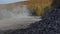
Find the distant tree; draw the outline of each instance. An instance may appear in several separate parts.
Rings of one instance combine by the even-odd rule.
[[[56,8],[60,8],[60,0],[53,0],[52,5],[52,7]]]

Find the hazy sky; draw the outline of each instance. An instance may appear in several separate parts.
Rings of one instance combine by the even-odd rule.
[[[0,4],[5,4],[17,2],[24,1],[26,0],[0,0]]]

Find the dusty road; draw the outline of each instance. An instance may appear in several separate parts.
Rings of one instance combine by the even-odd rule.
[[[39,17],[33,17],[29,16],[25,16],[23,17],[14,17],[7,19],[0,20],[0,30],[3,30],[14,29],[12,30],[17,29],[24,28],[28,27],[28,25],[35,22],[36,21],[42,20],[38,18],[41,18]]]

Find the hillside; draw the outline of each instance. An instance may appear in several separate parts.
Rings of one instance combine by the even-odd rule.
[[[30,1],[19,2],[8,4],[4,5],[0,5],[0,9],[5,9],[3,8],[8,9],[10,9],[22,6],[23,5],[27,5],[27,7],[30,11],[31,10],[34,8],[37,15],[43,15],[44,13],[44,8],[47,7],[51,8],[51,6],[52,0],[28,0]]]

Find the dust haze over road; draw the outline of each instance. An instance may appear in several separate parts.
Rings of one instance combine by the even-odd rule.
[[[36,21],[42,20],[38,18],[41,18],[39,17],[29,16],[30,14],[29,10],[25,7],[27,6],[23,6],[22,8],[16,8],[11,11],[6,9],[1,9],[0,12],[0,30],[4,30],[13,29],[17,29],[24,28],[28,27],[28,25],[35,22]]]

